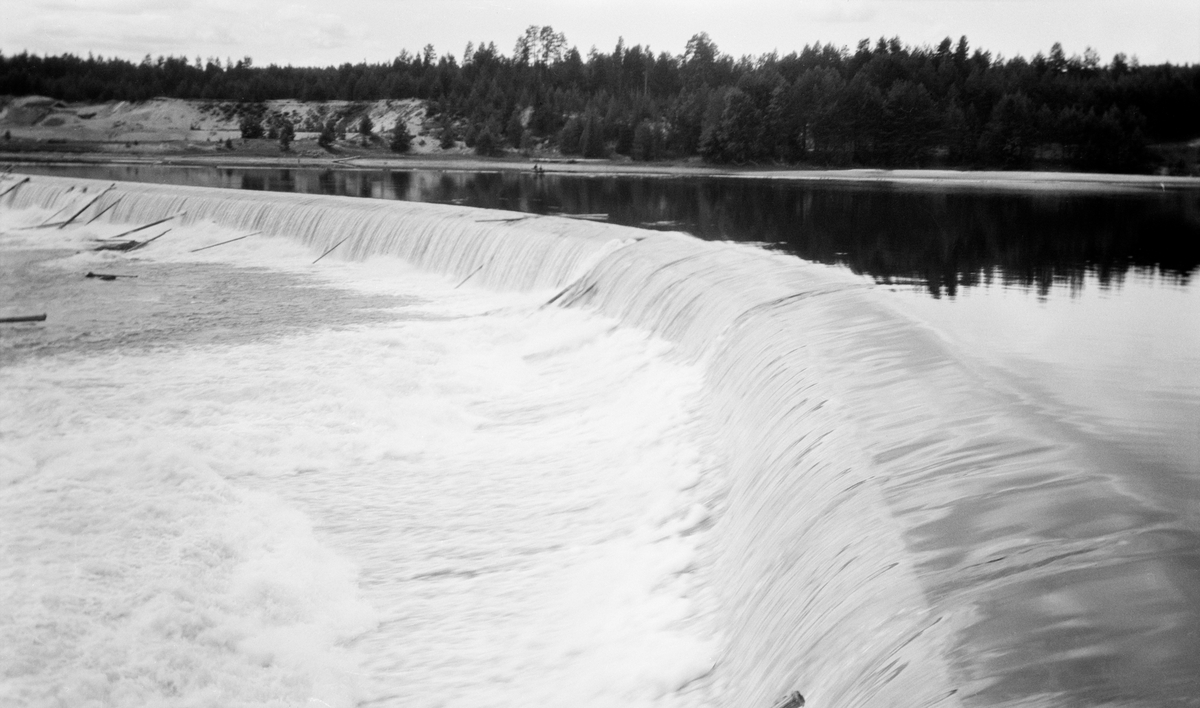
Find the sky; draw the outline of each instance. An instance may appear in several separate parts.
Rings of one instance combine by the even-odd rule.
[[[967,36],[970,45],[1009,58],[1019,54],[1028,58],[1060,41],[1069,57],[1095,47],[1106,64],[1119,51],[1144,63],[1200,64],[1200,0],[454,0],[4,0],[0,14],[0,51],[7,55],[19,53],[96,55],[141,59],[145,54],[240,59],[249,55],[255,63],[306,66],[389,61],[404,48],[415,53],[427,44],[461,59],[466,42],[491,41],[506,55],[528,25],[550,25],[585,55],[592,46],[610,53],[621,36],[627,45],[649,46],[653,51],[681,54],[690,36],[706,31],[722,52],[736,57],[777,51],[781,56],[816,41],[854,47],[860,39],[898,36],[906,45],[935,45],[944,37]]]

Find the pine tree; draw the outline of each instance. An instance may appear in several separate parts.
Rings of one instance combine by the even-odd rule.
[[[256,115],[250,114],[245,114],[238,123],[242,139],[255,139],[263,137],[264,131],[261,121]]]
[[[291,121],[286,118],[281,118],[278,125],[279,142],[281,151],[286,152],[290,150],[290,146],[295,137],[295,130]]]
[[[457,146],[457,141],[454,129],[449,117],[444,117],[440,124],[440,131],[439,146],[444,150],[452,149]]]
[[[492,156],[500,153],[496,138],[493,135],[489,127],[485,126],[477,135],[475,141],[475,153],[482,156]]]
[[[394,152],[401,153],[405,153],[410,150],[413,137],[408,131],[407,126],[404,120],[400,119],[396,123],[391,132],[391,139],[389,145],[390,149]]]
[[[364,113],[360,119],[358,129],[362,145],[364,146],[368,145],[374,126],[373,122],[368,115]]]
[[[568,120],[560,133],[559,141],[560,151],[564,154],[577,154],[581,152],[580,147],[580,142],[582,135],[583,128],[582,123],[577,117],[573,117]]]
[[[335,138],[335,121],[332,118],[323,125],[318,138],[318,146],[328,149],[333,145]]]

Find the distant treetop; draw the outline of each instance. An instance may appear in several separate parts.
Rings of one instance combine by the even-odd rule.
[[[0,55],[0,95],[43,95],[67,101],[136,101],[159,97],[260,102],[273,99],[366,101],[388,99],[423,99],[430,115],[444,114],[469,141],[485,132],[497,144],[552,143],[569,152],[685,157],[698,154],[715,162],[898,165],[1026,166],[1045,162],[1087,169],[1134,170],[1148,166],[1146,143],[1189,140],[1200,135],[1200,66],[1139,65],[1137,58],[1118,53],[1106,65],[1092,48],[1071,56],[1056,42],[1046,54],[1006,59],[948,37],[935,46],[905,46],[898,37],[861,40],[854,49],[820,42],[783,56],[772,53],[736,59],[722,53],[708,33],[695,33],[678,56],[619,41],[611,53],[593,49],[584,56],[551,27],[530,25],[516,41],[511,56],[503,55],[493,42],[468,43],[461,62],[427,44],[418,55],[402,50],[393,61],[322,67],[258,66],[250,59],[147,57],[139,63],[91,56]]]

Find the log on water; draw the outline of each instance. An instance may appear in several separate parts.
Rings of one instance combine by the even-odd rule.
[[[516,222],[532,218],[538,215],[529,215],[527,216],[523,216],[511,218],[485,219],[477,219],[475,223],[504,222]]]
[[[105,213],[113,208],[120,202],[124,195],[120,195],[114,201],[100,211],[87,222],[85,223],[90,224],[99,218]]]
[[[135,275],[117,274],[97,273],[89,271],[85,276],[85,278],[96,278],[107,281],[115,280],[119,278],[135,278],[139,277]]]
[[[68,209],[69,205],[60,209],[53,214],[46,221],[39,225],[43,227],[50,225],[54,218]]]
[[[56,222],[46,223],[30,226],[25,227],[21,227],[14,230],[31,230],[55,227],[60,226],[66,223],[65,221]]]
[[[137,250],[144,247],[150,243],[160,238],[167,233],[171,231],[171,229],[168,229],[163,232],[145,241],[136,244],[124,250],[131,251]]]
[[[59,225],[58,228],[61,229],[68,225],[105,195],[110,190],[116,185],[111,185],[91,200],[83,207]]]
[[[13,323],[34,322],[38,322],[46,320],[47,316],[46,314],[39,314],[37,315],[18,316],[6,317],[0,317],[0,323]]]
[[[30,181],[30,178],[26,177],[4,191],[5,192],[0,193],[0,197],[3,197],[14,191],[21,186],[26,183]]]
[[[178,214],[158,220],[136,228],[107,238],[110,240],[118,239],[154,226],[184,215],[187,212],[183,212]]]
[[[134,239],[117,243],[108,243],[102,244],[93,249],[95,251],[127,251],[132,249],[140,243]]]
[[[342,239],[335,244],[319,256],[313,263],[314,264],[318,262],[330,253],[347,240],[350,237],[348,236]]]
[[[479,266],[474,270],[460,282],[455,286],[455,290],[459,288],[468,281],[476,274],[482,270],[487,264],[486,263]]]
[[[190,250],[189,253],[194,253],[241,240],[263,232],[259,231],[242,236],[195,249]]]

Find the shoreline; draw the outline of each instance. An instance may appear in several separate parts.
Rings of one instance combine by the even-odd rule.
[[[379,157],[371,155],[320,156],[300,155],[295,156],[166,154],[116,155],[104,152],[0,152],[0,162],[7,171],[19,172],[22,165],[61,166],[84,165],[196,167],[238,169],[432,170],[478,172],[532,172],[536,164],[546,175],[679,178],[702,177],[837,183],[891,183],[914,186],[1007,189],[1062,189],[1106,191],[1116,189],[1157,190],[1200,189],[1199,177],[1047,171],[1024,171],[854,168],[846,169],[804,169],[765,167],[731,167],[677,162],[637,163],[595,159],[486,158],[477,156],[409,156]]]

